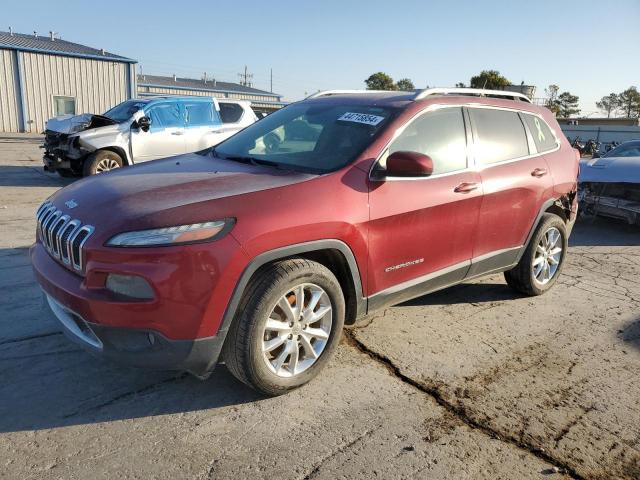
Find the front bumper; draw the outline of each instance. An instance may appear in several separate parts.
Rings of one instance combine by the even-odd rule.
[[[149,330],[109,327],[85,321],[82,317],[63,305],[51,296],[45,293],[45,297],[53,313],[59,321],[66,336],[92,354],[105,357],[117,362],[131,366],[164,370],[173,370],[186,371],[200,377],[205,377],[214,369],[223,346],[224,338],[219,336],[189,340],[169,340],[157,331]]]

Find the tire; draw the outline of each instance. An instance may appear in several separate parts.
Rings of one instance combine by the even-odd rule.
[[[526,295],[533,296],[541,295],[552,287],[561,273],[568,246],[568,240],[564,221],[556,215],[545,213],[542,218],[523,255],[516,267],[504,273],[505,279],[508,285],[515,290]],[[560,236],[550,248],[546,248],[543,238],[547,241],[552,231],[557,232]],[[541,263],[543,270],[547,264],[549,269],[545,274],[545,272],[538,269]],[[548,251],[546,258],[538,246]],[[557,248],[561,248],[560,252],[551,255]],[[538,263],[534,267],[534,261]],[[538,260],[542,256],[542,261]],[[557,260],[557,264],[552,263]],[[552,266],[556,266],[555,271]],[[549,273],[550,277],[546,278]]]
[[[274,263],[259,270],[248,284],[225,342],[222,355],[228,369],[239,380],[258,391],[271,396],[280,395],[305,384],[314,378],[328,362],[339,342],[344,324],[345,302],[339,282],[330,270],[318,263],[304,259],[291,259]],[[304,285],[303,292],[304,317],[296,317],[298,290],[299,285]],[[269,348],[281,341],[284,336],[285,340],[268,353],[263,353],[263,348]],[[278,325],[276,330],[268,329],[267,318]],[[302,318],[299,322],[280,321],[289,318]],[[288,301],[291,317],[279,305],[287,306]],[[313,335],[323,332],[324,339]],[[313,348],[316,356],[311,356],[309,348]],[[294,364],[294,350],[299,361]],[[320,317],[312,322],[314,313]],[[285,357],[278,367],[280,356]],[[328,306],[331,310],[322,315]],[[310,303],[316,299],[312,309]],[[309,326],[303,326],[308,320]]]
[[[121,168],[124,164],[123,160],[119,154],[109,150],[98,150],[87,157],[83,166],[83,175],[88,176],[112,170],[116,168]]]

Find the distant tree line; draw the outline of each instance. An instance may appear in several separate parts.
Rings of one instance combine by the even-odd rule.
[[[636,86],[631,86],[620,93],[611,93],[601,98],[596,104],[597,107],[606,114],[608,119],[612,116],[620,116],[630,118],[640,118],[640,93]]]
[[[368,90],[413,91],[415,87],[412,81],[407,78],[403,78],[395,82],[391,76],[383,72],[378,72],[369,76],[365,81]]]
[[[634,85],[620,93],[612,93],[603,97],[595,105],[606,114],[608,118],[615,115],[633,118],[640,118],[640,93]],[[545,97],[544,104],[558,117],[567,118],[580,113],[578,105],[579,97],[567,91],[560,92],[560,86],[551,83],[545,90]],[[365,81],[368,90],[390,90],[411,91],[415,89],[413,82],[408,78],[404,78],[395,82],[392,77],[383,72],[378,72],[369,76]],[[483,70],[477,75],[472,76],[469,82],[469,87],[474,88],[502,90],[513,83],[497,70]],[[460,82],[454,86],[464,88],[466,83]]]

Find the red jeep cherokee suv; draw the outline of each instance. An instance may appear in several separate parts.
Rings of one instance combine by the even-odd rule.
[[[237,378],[264,393],[276,395],[308,382],[323,368],[338,344],[343,326],[378,309],[490,273],[504,272],[508,285],[527,295],[540,295],[557,281],[566,253],[568,236],[576,216],[578,160],[551,113],[515,93],[465,89],[432,89],[417,93],[334,91],[320,93],[275,112],[208,151],[170,158],[77,181],[50,197],[37,211],[37,240],[30,253],[35,273],[50,306],[70,338],[93,352],[133,365],[188,371],[204,379],[221,359]]]

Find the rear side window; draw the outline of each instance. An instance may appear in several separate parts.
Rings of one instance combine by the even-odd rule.
[[[536,116],[523,113],[521,114],[534,140],[538,153],[549,151],[555,149],[557,146],[557,142],[549,127],[544,120]]]
[[[389,154],[398,151],[410,151],[422,153],[431,157],[434,167],[433,174],[440,174],[465,169],[467,165],[465,127],[461,108],[446,108],[423,114],[406,127],[396,140],[389,146]]]
[[[194,126],[206,126],[215,125],[220,123],[216,112],[214,112],[214,107],[213,103],[207,102],[184,102],[187,126],[189,127]]]
[[[233,123],[238,122],[241,118],[244,110],[241,105],[233,103],[219,103],[220,109],[220,115],[223,123]]]
[[[489,164],[510,160],[529,155],[527,139],[524,127],[517,112],[496,109],[474,108],[469,108],[469,113],[475,129],[475,155],[478,162]]]
[[[184,122],[181,115],[179,105],[175,103],[164,103],[162,104],[154,105],[149,108],[148,115],[152,121],[151,126],[152,129],[159,129],[179,127],[184,127]]]

